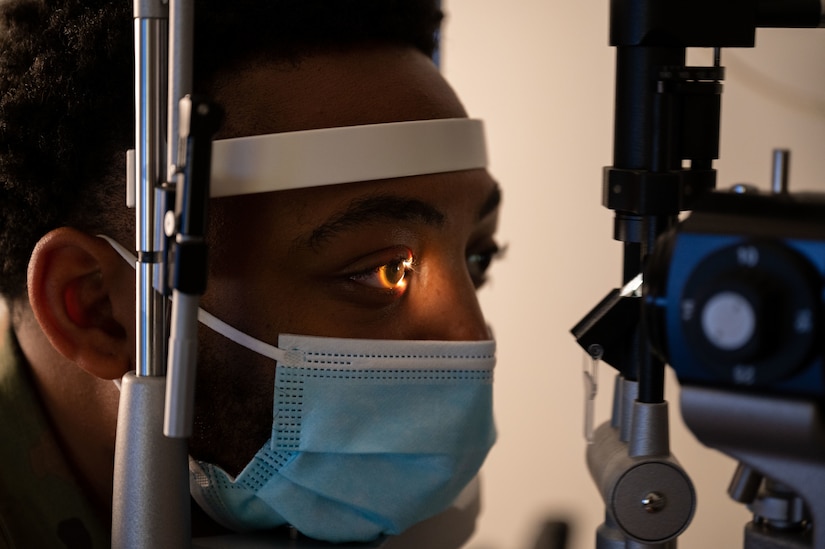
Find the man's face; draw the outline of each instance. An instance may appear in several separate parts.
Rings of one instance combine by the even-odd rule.
[[[209,286],[201,306],[232,326],[274,345],[280,333],[375,339],[477,340],[490,338],[475,294],[498,247],[494,238],[498,208],[498,187],[484,169],[466,171],[218,199],[211,201]],[[388,49],[309,57],[297,68],[267,63],[251,66],[220,80],[216,95],[227,111],[224,137],[344,125],[466,116],[454,95],[427,59],[412,51]],[[219,465],[236,475],[270,436],[275,364],[204,328],[199,361],[195,432],[190,451],[196,457]]]

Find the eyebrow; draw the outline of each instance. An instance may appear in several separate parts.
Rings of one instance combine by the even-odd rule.
[[[354,200],[344,210],[334,214],[324,222],[318,226],[306,237],[299,238],[297,243],[315,248],[342,231],[364,226],[383,221],[393,221],[418,222],[438,227],[443,225],[446,217],[442,212],[430,204],[420,200],[392,195],[375,195]]]
[[[386,194],[357,198],[343,210],[334,214],[311,232],[308,236],[296,238],[295,244],[309,247],[315,249],[331,238],[343,231],[384,221],[392,221],[417,222],[436,227],[442,227],[446,218],[445,214],[429,203],[416,199]],[[482,219],[497,209],[501,200],[501,188],[496,184],[487,197],[478,212],[478,219]]]

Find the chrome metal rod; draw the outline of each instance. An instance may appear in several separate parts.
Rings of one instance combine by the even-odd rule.
[[[136,203],[136,246],[138,258],[137,281],[137,327],[136,350],[137,374],[141,376],[162,376],[165,372],[165,302],[153,289],[158,286],[156,271],[161,259],[160,244],[163,233],[159,230],[162,221],[156,210],[156,189],[162,181],[164,165],[166,86],[168,24],[165,5],[160,0],[153,2],[135,2],[135,65],[136,91],[135,95],[136,133],[135,137],[137,198]]]
[[[170,0],[169,7],[169,50],[168,91],[167,182],[175,182],[183,159],[179,159],[179,101],[187,95],[192,93],[192,85],[193,33],[194,4],[192,0]]]
[[[789,189],[789,173],[790,151],[786,149],[776,149],[773,151],[772,172],[772,180],[771,185],[773,194],[787,194]]]

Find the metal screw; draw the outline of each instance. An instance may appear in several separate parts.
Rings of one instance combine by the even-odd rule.
[[[665,497],[659,493],[655,492],[651,492],[642,498],[641,502],[645,510],[649,513],[656,513],[664,509],[666,502]]]

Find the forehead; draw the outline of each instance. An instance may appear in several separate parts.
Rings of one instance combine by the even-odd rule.
[[[286,254],[296,246],[311,241],[321,230],[347,214],[352,214],[344,225],[349,229],[356,225],[363,229],[391,232],[416,223],[428,225],[427,212],[438,212],[439,231],[462,239],[485,222],[495,224],[495,213],[499,198],[497,184],[484,168],[457,172],[416,176],[387,180],[353,183],[213,199],[211,206],[212,218],[210,225],[213,245],[228,252],[241,252],[241,248],[276,251]],[[371,208],[386,208],[386,214],[376,215]],[[359,223],[366,218],[369,223]]]
[[[296,63],[257,58],[231,72],[218,75],[211,91],[213,98],[225,108],[226,116],[219,138],[242,136],[331,127],[438,118],[466,117],[465,111],[455,94],[429,58],[412,48],[383,46],[353,48],[349,50],[314,54],[303,57]]]
[[[457,97],[430,59],[411,47],[373,46],[307,55],[295,63],[258,58],[229,73],[220,74],[214,82],[213,96],[226,110],[225,121],[218,139],[321,128],[428,119],[466,117],[466,112]],[[453,209],[462,208],[474,212],[496,186],[485,170],[474,170],[463,175],[443,174],[311,188],[213,200],[213,221],[225,237],[238,229],[250,236],[265,231],[270,239],[276,226],[283,239],[294,236],[364,196],[389,193],[399,197],[424,198],[431,202],[448,201]]]

